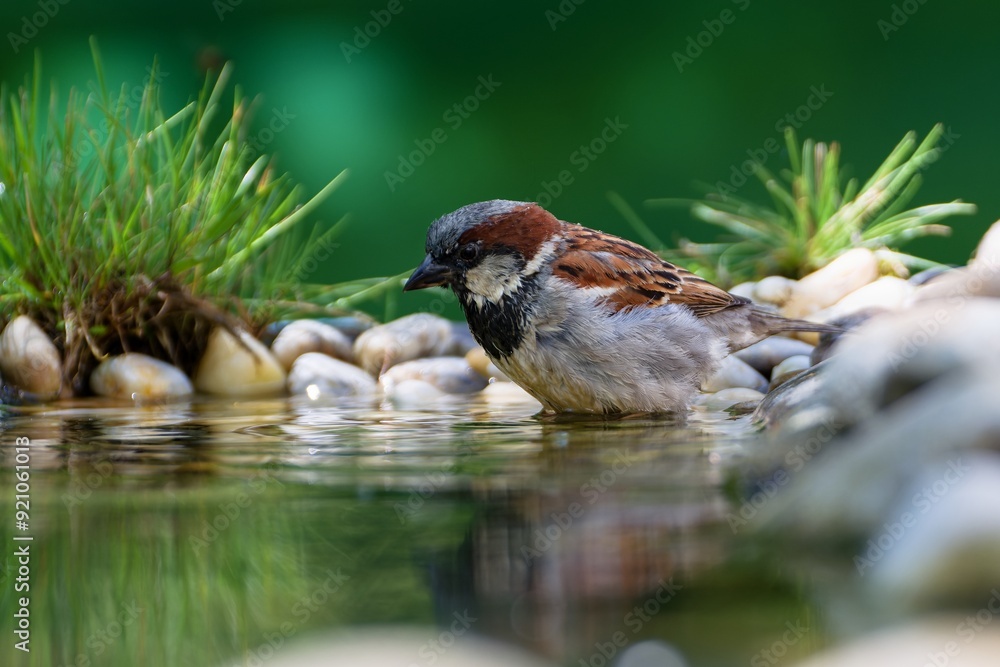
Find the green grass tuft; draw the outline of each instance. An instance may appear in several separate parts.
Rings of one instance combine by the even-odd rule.
[[[236,88],[230,114],[223,103],[232,70],[229,64],[207,81],[198,98],[174,113],[161,106],[156,62],[139,96],[125,87],[109,91],[96,43],[91,42],[97,80],[86,95],[72,90],[63,103],[54,87],[44,103],[39,59],[27,84],[14,93],[0,92],[0,314],[5,319],[27,312],[48,329],[66,355],[67,381],[79,380],[80,371],[108,353],[131,349],[149,351],[189,367],[203,334],[213,323],[231,325],[256,313],[295,310],[305,291],[316,309],[331,313],[380,280],[338,286],[303,286],[310,244],[327,243],[336,230],[310,236],[298,229],[347,176],[343,171],[310,199],[246,141],[249,103]]]
[[[914,131],[907,134],[868,180],[859,186],[858,180],[845,178],[841,169],[839,144],[818,143],[808,138],[800,145],[791,127],[785,134],[791,166],[776,176],[759,164],[756,174],[772,200],[768,207],[739,197],[712,192],[702,200],[656,199],[646,202],[652,206],[689,206],[695,218],[720,228],[729,234],[721,242],[708,244],[682,240],[678,251],[664,253],[668,258],[685,265],[712,280],[728,285],[773,274],[798,278],[823,266],[850,248],[861,247],[886,251],[895,263],[916,268],[930,267],[936,263],[899,252],[898,247],[916,237],[948,234],[952,229],[940,223],[948,217],[975,213],[975,206],[958,200],[906,209],[922,182],[921,173],[941,155],[937,144],[944,131],[939,123],[919,144]],[[644,237],[656,238],[624,201],[614,195],[612,202]]]

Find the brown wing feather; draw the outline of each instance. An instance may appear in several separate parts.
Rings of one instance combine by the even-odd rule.
[[[615,311],[638,307],[658,307],[669,303],[686,305],[699,318],[748,302],[743,298],[735,296],[682,268],[665,261],[649,250],[632,242],[575,225],[566,225],[564,236],[567,244],[561,256],[553,263],[553,275],[584,288],[596,288],[621,287],[606,297],[606,303]]]

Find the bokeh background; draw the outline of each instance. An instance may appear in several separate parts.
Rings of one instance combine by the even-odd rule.
[[[94,79],[87,38],[98,36],[110,81],[140,85],[155,54],[160,60],[167,108],[178,108],[197,92],[206,71],[232,59],[235,80],[247,94],[260,97],[255,119],[264,148],[312,194],[346,167],[352,172],[348,181],[323,207],[316,221],[326,225],[351,214],[336,251],[313,279],[329,282],[400,273],[420,262],[426,226],[436,217],[466,203],[495,197],[541,201],[561,218],[628,235],[629,227],[607,200],[609,190],[624,196],[665,241],[714,239],[715,230],[694,222],[685,210],[645,209],[647,198],[698,196],[697,182],[729,182],[733,170],[772,138],[781,140],[780,121],[797,112],[800,137],[841,141],[844,160],[864,179],[909,129],[925,134],[936,121],[950,127],[951,147],[928,172],[916,204],[963,199],[981,207],[975,217],[957,219],[952,238],[915,241],[907,250],[946,262],[964,262],[986,226],[1000,215],[997,170],[1000,40],[996,39],[1000,5],[982,0],[812,3],[735,0],[683,3],[557,0],[484,4],[452,1],[180,0],[166,4],[117,0],[7,0],[0,5],[0,80],[16,86],[31,70],[36,49],[42,53],[44,69],[65,90]],[[599,137],[608,120],[620,122],[621,132],[593,160],[576,151]],[[399,182],[400,164],[438,131],[434,151]],[[420,309],[431,296],[418,294],[399,299],[402,311]],[[752,178],[738,193],[762,200],[767,196]],[[770,155],[767,167],[785,163],[785,155]],[[555,187],[565,169],[573,182]]]

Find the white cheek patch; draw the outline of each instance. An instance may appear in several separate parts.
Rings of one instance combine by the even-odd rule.
[[[475,302],[481,306],[483,299],[494,303],[498,302],[505,296],[518,290],[521,285],[521,279],[517,267],[517,263],[514,257],[509,255],[488,255],[477,266],[466,272],[465,281],[465,287],[472,295]]]
[[[524,272],[526,276],[530,276],[538,272],[543,264],[553,257],[555,250],[556,242],[553,238],[544,243],[539,247],[531,261],[525,267]]]

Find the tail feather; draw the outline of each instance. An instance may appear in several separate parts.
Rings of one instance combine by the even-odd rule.
[[[754,334],[764,337],[778,333],[799,331],[825,333],[840,333],[844,330],[838,326],[813,322],[797,319],[789,319],[755,306],[751,309],[748,319]]]

